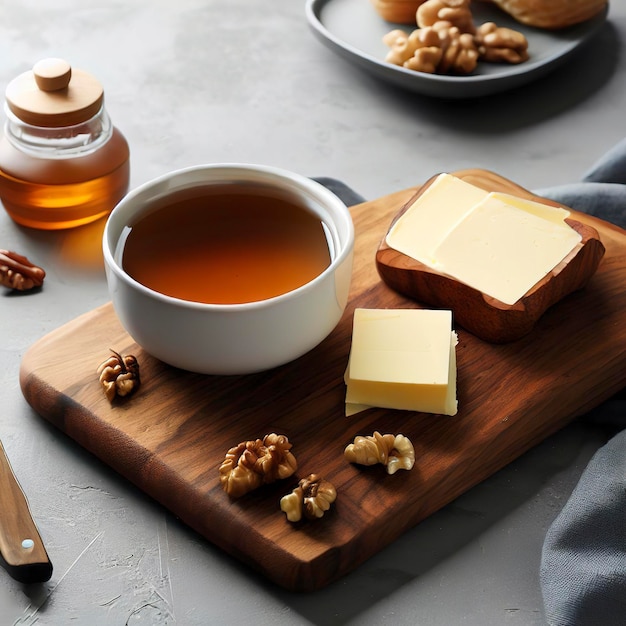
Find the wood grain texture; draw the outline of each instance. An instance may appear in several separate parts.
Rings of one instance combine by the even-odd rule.
[[[557,266],[536,284],[516,304],[508,305],[428,266],[388,246],[383,236],[375,257],[380,276],[390,287],[422,303],[438,308],[453,309],[455,322],[482,339],[495,343],[507,343],[518,339],[531,332],[536,322],[546,310],[569,294],[585,286],[596,271],[605,251],[596,230],[589,225],[568,217],[565,222],[580,234],[582,240]],[[467,170],[455,173],[457,177],[488,191],[501,191],[556,207],[561,207],[558,203],[538,197],[528,191],[493,173],[482,170]],[[397,221],[435,180],[436,176],[428,181],[402,208],[389,226]]]
[[[416,191],[415,187],[352,208],[356,231],[355,263],[350,301],[340,324],[320,346],[294,362],[268,372],[246,376],[214,377],[188,373],[160,363],[136,346],[120,325],[110,304],[91,311],[42,338],[27,351],[21,364],[20,381],[24,396],[36,411],[182,519],[204,537],[283,587],[301,591],[317,589],[344,575],[406,531],[580,415],[619,391],[626,384],[626,232],[592,217],[574,216],[599,231],[607,253],[589,285],[548,310],[529,335],[508,345],[491,345],[460,329],[457,351],[459,413],[453,417],[376,409],[345,418],[343,375],[350,347],[354,307],[416,307],[416,303],[395,292],[379,279],[375,262],[377,248],[395,214]],[[231,502],[219,485],[218,468],[227,450],[240,441],[261,437],[272,431],[288,435],[300,467],[296,476]],[[416,468],[388,476],[382,466],[363,468],[345,463],[342,450],[357,435],[375,431],[407,435],[416,446]],[[291,525],[279,509],[279,501],[303,475],[317,471],[334,484],[339,495],[334,506],[320,521]],[[95,370],[111,349],[136,355],[141,363],[142,387],[129,401],[109,405],[99,385]]]

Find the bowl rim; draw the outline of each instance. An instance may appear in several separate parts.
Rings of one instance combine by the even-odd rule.
[[[117,278],[146,296],[162,302],[192,310],[222,312],[246,312],[273,306],[283,301],[295,299],[313,289],[353,254],[355,235],[354,224],[348,207],[337,195],[316,180],[280,167],[239,162],[200,164],[177,169],[154,178],[138,186],[126,194],[113,209],[107,218],[102,237],[102,247],[105,266],[115,274]],[[267,182],[271,188],[274,181],[285,180],[295,184],[300,190],[304,190],[323,206],[334,205],[345,222],[346,235],[345,242],[326,268],[314,278],[301,286],[282,294],[261,300],[241,303],[224,304],[197,302],[167,295],[152,289],[139,282],[126,273],[116,259],[114,252],[109,244],[115,218],[126,204],[166,183],[197,173],[219,170],[244,173],[248,172],[270,176]],[[184,188],[189,189],[202,181],[198,181]],[[170,191],[178,190],[174,185]]]

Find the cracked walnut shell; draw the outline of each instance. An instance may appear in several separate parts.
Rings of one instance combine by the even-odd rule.
[[[121,355],[111,349],[112,354],[109,358],[99,365],[97,371],[100,383],[104,391],[106,398],[111,402],[117,397],[125,397],[130,395],[138,389],[140,385],[139,366],[138,362],[135,356],[131,355]]]
[[[364,465],[382,464],[386,466],[388,474],[393,474],[400,469],[409,470],[413,468],[415,460],[415,453],[414,448],[410,440],[402,434],[395,435],[391,434],[382,435],[376,430],[372,436],[356,436],[354,442],[345,447],[344,456],[349,462]]]
[[[292,445],[286,436],[273,433],[267,435],[262,439],[251,440],[242,442],[228,451],[219,469],[220,482],[224,491],[231,497],[236,498],[240,497],[264,484],[268,484],[288,477],[294,474],[297,468],[297,461],[291,451]]]
[[[281,510],[286,514],[288,521],[293,522],[299,521],[304,517],[308,519],[319,519],[329,510],[337,495],[335,487],[328,481],[323,479],[317,474],[312,474],[300,480],[297,487],[290,493],[281,498],[280,505]]]

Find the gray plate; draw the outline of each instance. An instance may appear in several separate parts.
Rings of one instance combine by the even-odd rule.
[[[472,5],[475,24],[491,21],[522,32],[528,39],[530,60],[518,65],[480,63],[475,73],[469,76],[444,76],[417,72],[386,63],[384,59],[389,49],[382,41],[382,37],[392,29],[401,28],[407,32],[413,30],[409,26],[390,23],[383,20],[368,0],[307,0],[306,13],[309,24],[315,36],[324,44],[350,62],[377,77],[399,86],[425,95],[446,98],[470,98],[488,95],[520,86],[547,74],[565,62],[573,52],[595,34],[605,21],[608,8],[596,17],[581,24],[558,31],[547,31],[522,25],[490,3],[476,3]]]

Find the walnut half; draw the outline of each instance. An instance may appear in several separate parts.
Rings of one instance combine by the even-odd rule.
[[[99,380],[107,399],[111,402],[117,397],[125,397],[130,395],[136,391],[140,385],[139,364],[135,356],[131,355],[121,355],[111,349],[112,354],[109,358],[99,365],[97,372],[99,375]]]
[[[376,430],[372,436],[356,436],[354,442],[345,447],[344,456],[349,462],[364,465],[382,464],[386,466],[388,474],[393,474],[400,469],[409,470],[413,468],[415,460],[415,453],[414,448],[410,440],[402,434],[397,435],[389,434],[382,435]]]
[[[273,433],[267,435],[262,439],[251,440],[242,442],[228,451],[219,469],[220,482],[225,492],[232,498],[240,497],[264,484],[268,484],[288,477],[294,474],[297,468],[297,461],[291,451],[292,445],[286,436]]]
[[[448,22],[450,26],[458,28],[461,33],[468,33],[472,34],[476,31],[470,6],[470,0],[427,0],[417,8],[416,15],[416,25],[421,28],[431,26],[439,22]]]
[[[499,27],[494,22],[486,22],[479,27],[476,33],[475,40],[481,60],[492,62],[503,62],[513,64],[521,63],[529,59],[528,48],[528,42],[525,36],[521,32],[513,30],[509,28]]]
[[[336,499],[337,493],[335,487],[328,481],[323,479],[317,474],[312,474],[300,480],[297,487],[290,493],[281,498],[280,507],[290,522],[300,521],[304,517],[308,519],[319,519],[330,509],[331,505]]]

